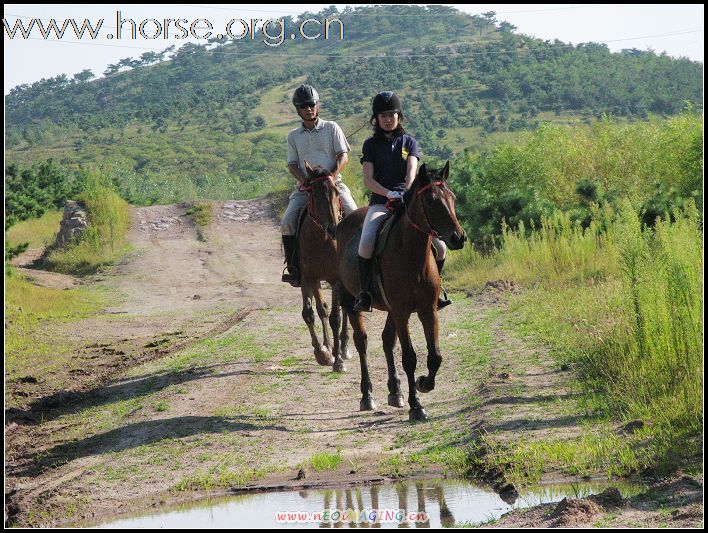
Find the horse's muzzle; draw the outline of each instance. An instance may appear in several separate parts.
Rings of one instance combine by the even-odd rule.
[[[466,241],[467,241],[467,237],[466,233],[463,229],[461,232],[453,232],[447,244],[449,249],[454,250],[458,250],[463,248]]]

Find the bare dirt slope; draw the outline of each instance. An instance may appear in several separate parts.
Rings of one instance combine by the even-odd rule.
[[[386,366],[379,340],[385,316],[377,312],[368,317],[371,376],[379,410],[359,413],[359,364],[355,353],[344,375],[316,364],[301,313],[300,291],[281,283],[282,256],[278,224],[268,199],[253,201],[214,202],[214,219],[208,228],[196,228],[186,215],[186,205],[135,208],[130,239],[134,248],[121,264],[83,283],[105,286],[113,301],[100,317],[56,326],[55,332],[71,340],[73,368],[57,368],[52,380],[41,376],[7,384],[6,409],[6,513],[13,524],[29,526],[71,524],[110,515],[119,515],[167,502],[181,501],[252,484],[292,484],[301,467],[308,482],[327,479],[341,482],[452,471],[461,463],[461,446],[482,429],[509,436],[568,435],[581,430],[582,416],[568,416],[573,398],[570,373],[555,367],[544,350],[507,331],[501,319],[504,287],[492,287],[481,295],[455,295],[455,304],[441,312],[441,344],[444,360],[435,391],[420,397],[432,421],[411,426],[406,410],[386,406]],[[419,323],[411,320],[420,374],[425,370],[425,344]],[[34,273],[38,283],[45,274]]]

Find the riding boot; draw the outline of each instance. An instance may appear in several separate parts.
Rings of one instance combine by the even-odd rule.
[[[282,235],[282,239],[287,266],[282,275],[281,281],[289,283],[294,287],[300,287],[300,275],[298,266],[297,245],[297,236],[291,235]]]
[[[356,300],[354,307],[354,311],[358,311],[372,312],[372,297],[371,293],[372,275],[373,259],[369,258],[363,258],[359,255],[358,259],[359,267],[359,272],[361,291]]]
[[[453,303],[449,298],[441,283],[441,290],[440,294],[438,298],[438,304],[437,308],[439,310]],[[445,259],[441,259],[443,260],[435,261],[438,269],[438,273],[441,274],[445,261]]]

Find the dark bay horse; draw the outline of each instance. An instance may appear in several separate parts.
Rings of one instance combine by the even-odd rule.
[[[319,364],[325,366],[332,365],[334,371],[341,372],[345,371],[344,359],[350,359],[347,346],[348,341],[347,318],[342,316],[338,290],[339,278],[337,263],[337,242],[335,238],[335,229],[341,218],[341,208],[338,192],[333,178],[327,170],[319,166],[314,168],[306,164],[308,179],[301,189],[308,192],[307,214],[298,235],[299,256],[301,279],[301,290],[303,301],[302,316],[309,329],[316,359]],[[332,286],[332,304],[331,313],[323,297],[320,281],[327,281]],[[315,318],[312,304],[314,299],[323,330],[323,343],[320,342],[314,326]],[[327,325],[327,319],[332,330],[333,337],[331,342]]]
[[[403,363],[409,386],[409,418],[414,422],[428,419],[415,391],[426,393],[434,389],[436,374],[442,362],[438,341],[437,301],[440,290],[440,280],[431,248],[432,237],[439,236],[451,250],[462,249],[467,239],[466,233],[460,225],[455,214],[455,196],[448,186],[449,161],[442,170],[432,170],[422,165],[411,187],[404,195],[405,215],[400,217],[392,229],[379,261],[382,283],[388,304],[378,295],[374,295],[372,307],[389,312],[382,337],[388,368],[388,404],[397,407],[404,406],[393,353],[397,336],[401,343]],[[359,410],[372,410],[377,408],[373,398],[367,359],[367,338],[362,315],[353,311],[353,296],[360,291],[357,258],[358,245],[367,208],[360,208],[346,217],[337,228],[340,278],[343,286],[342,299],[352,324],[354,342],[360,357],[362,397]],[[423,326],[427,345],[427,362],[428,374],[415,380],[416,356],[410,337],[408,324],[412,313],[417,313]]]

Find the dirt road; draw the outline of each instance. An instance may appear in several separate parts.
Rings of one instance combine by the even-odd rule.
[[[6,409],[6,511],[13,524],[28,526],[73,524],[103,516],[121,515],[164,503],[188,500],[250,484],[292,484],[301,467],[309,481],[323,479],[346,481],[455,471],[464,461],[463,445],[483,426],[516,438],[577,433],[583,417],[559,417],[557,406],[572,410],[573,394],[569,388],[570,374],[555,367],[543,349],[511,334],[499,316],[504,304],[502,290],[491,289],[479,296],[455,295],[455,304],[441,312],[441,345],[444,361],[435,390],[421,398],[432,422],[410,425],[407,410],[386,406],[386,366],[379,340],[385,316],[377,312],[368,317],[371,374],[379,410],[359,413],[359,367],[356,353],[343,375],[316,364],[301,312],[300,291],[279,282],[282,265],[279,228],[269,201],[215,202],[213,223],[207,228],[196,228],[186,215],[186,205],[134,208],[130,240],[134,248],[122,263],[84,282],[104,287],[113,300],[100,316],[54,327],[71,342],[71,366],[56,368],[53,378],[8,382]],[[414,320],[413,339],[419,354],[418,368],[425,369],[423,329]],[[39,283],[49,274],[32,272]]]

